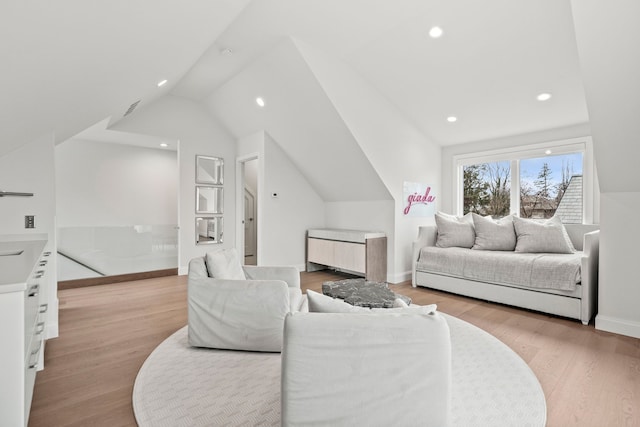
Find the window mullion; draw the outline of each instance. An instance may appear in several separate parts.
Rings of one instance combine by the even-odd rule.
[[[512,215],[519,216],[520,210],[520,163],[519,159],[511,160],[511,179],[510,202],[510,212]]]

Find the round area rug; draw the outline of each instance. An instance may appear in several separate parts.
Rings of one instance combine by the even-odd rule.
[[[242,426],[280,426],[280,386],[281,358],[279,353],[261,353],[192,348],[187,343],[187,327],[184,327],[162,342],[147,359],[138,373],[133,390],[133,406],[136,419],[140,427]],[[488,333],[462,320],[444,314],[450,327],[452,344],[452,404],[453,426],[544,426],[546,422],[546,406],[544,394],[537,379],[526,363],[506,345]]]

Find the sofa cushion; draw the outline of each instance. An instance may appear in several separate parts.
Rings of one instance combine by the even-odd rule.
[[[516,252],[541,253],[574,253],[575,250],[565,229],[559,217],[555,216],[542,222],[529,219],[525,219],[514,217],[514,225],[517,237],[517,241],[515,249]]]
[[[490,217],[484,217],[474,213],[472,215],[474,224],[475,234],[475,242],[472,249],[477,250],[512,251],[516,248],[516,235],[513,223],[513,216],[510,215],[500,219],[495,220]]]
[[[470,213],[462,217],[446,214],[438,211],[435,215],[435,220],[437,227],[437,235],[436,246],[441,248],[456,247],[471,248],[475,242],[475,235],[472,217]]]
[[[207,269],[210,277],[219,279],[242,280],[246,280],[246,277],[239,259],[237,252],[235,248],[231,248],[229,249],[223,249],[207,253],[206,258]]]
[[[494,284],[513,285],[535,288],[574,291],[581,278],[581,252],[570,254],[532,253],[523,253],[511,251],[482,251],[460,248],[438,248],[431,246],[421,249],[419,260],[416,267],[417,271],[439,274]]]

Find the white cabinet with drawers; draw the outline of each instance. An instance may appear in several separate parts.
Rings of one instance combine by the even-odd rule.
[[[307,233],[307,271],[312,271],[324,268],[331,267],[364,276],[366,280],[377,282],[387,282],[387,257],[386,236],[383,232],[334,229],[310,229]]]
[[[0,421],[0,426],[27,426],[36,375],[36,371],[43,368],[44,337],[46,325],[47,300],[45,294],[51,279],[48,275],[48,265],[52,259],[45,240],[33,240],[31,241],[8,241],[0,242],[0,343]]]

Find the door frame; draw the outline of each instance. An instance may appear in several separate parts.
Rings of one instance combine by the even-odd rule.
[[[244,171],[246,162],[254,160],[258,160],[257,167],[258,171],[257,175],[256,202],[256,243],[256,250],[257,264],[259,265],[261,257],[261,241],[262,203],[261,190],[263,183],[263,172],[261,155],[257,152],[236,157],[236,248],[240,260],[244,260],[244,192],[245,186]]]

